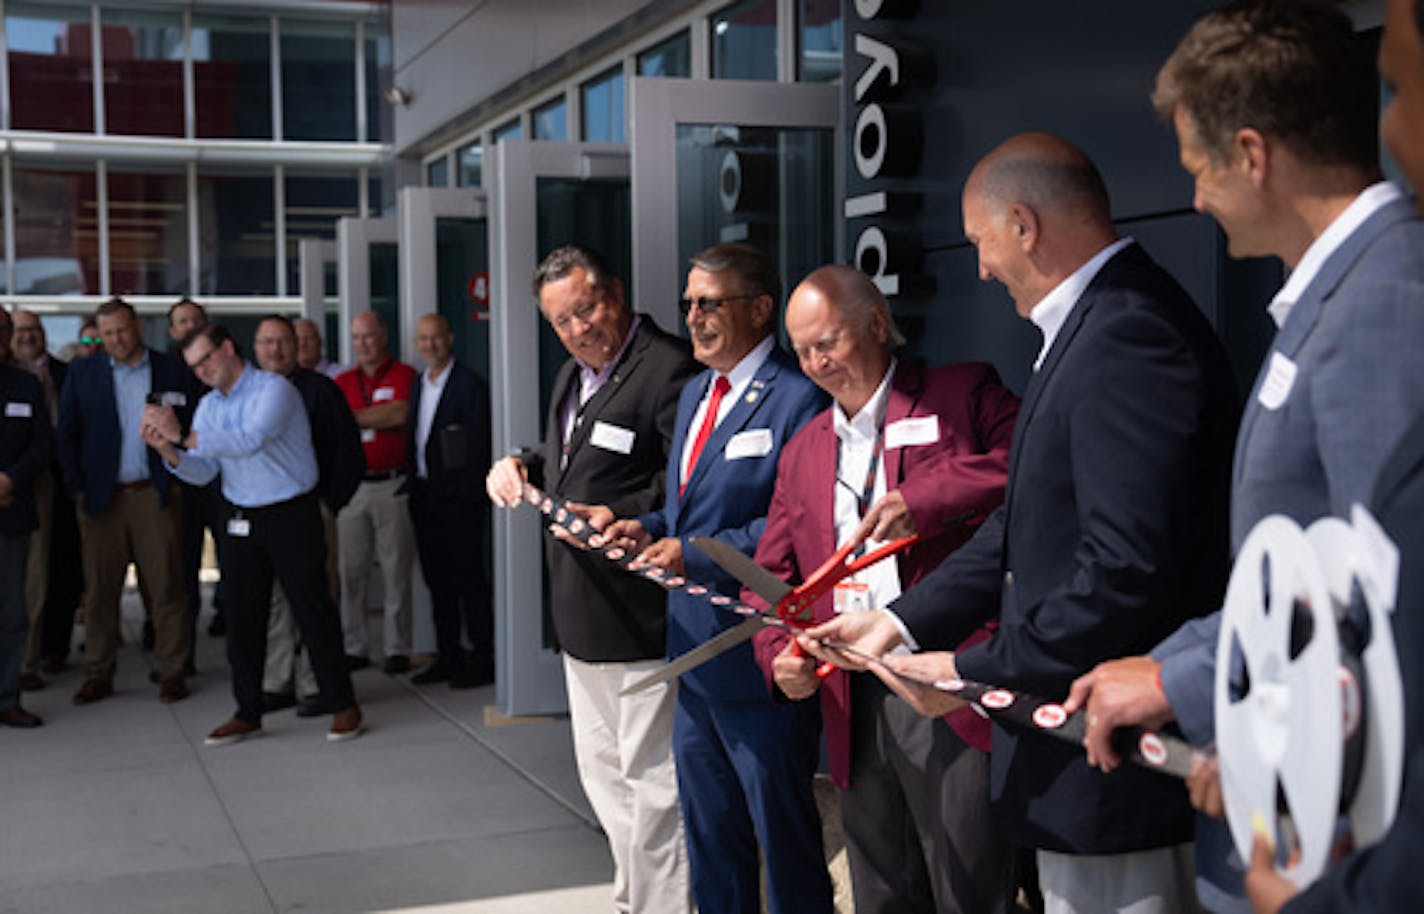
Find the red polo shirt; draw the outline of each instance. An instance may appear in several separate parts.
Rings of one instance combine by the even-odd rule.
[[[388,402],[410,402],[411,386],[417,378],[417,372],[410,366],[388,357],[370,377],[358,365],[335,378],[353,412]],[[394,429],[361,429],[361,436],[366,463],[366,473],[374,473],[401,470],[406,466],[406,428],[402,426]]]

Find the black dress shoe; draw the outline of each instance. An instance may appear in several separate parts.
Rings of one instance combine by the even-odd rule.
[[[294,692],[289,691],[281,692],[274,692],[262,691],[262,709],[264,713],[272,713],[296,706],[297,702]]]
[[[322,701],[319,695],[314,695],[297,700],[295,716],[302,718],[307,718],[323,716],[334,713],[336,709],[331,708],[328,704]]]
[[[472,665],[462,669],[450,677],[449,688],[456,690],[469,689],[489,685],[495,681],[495,673],[492,665]]]
[[[436,661],[424,670],[411,677],[411,683],[422,685],[444,682],[452,678],[452,672],[448,666]]]
[[[223,637],[226,632],[225,616],[221,613],[217,613],[213,617],[207,629],[207,634],[212,637]]]
[[[348,671],[353,672],[367,668],[372,664],[370,660],[367,656],[346,655],[346,662]]]
[[[399,654],[387,656],[383,667],[384,674],[395,676],[410,672],[412,666],[408,656]]]
[[[18,728],[33,728],[41,726],[43,722],[41,718],[16,705],[15,707],[0,711],[0,725]]]
[[[19,678],[19,688],[23,691],[37,691],[43,689],[47,683],[38,675],[33,673],[22,673]]]
[[[144,650],[149,651],[153,649],[155,642],[155,632],[153,624],[151,620],[145,620],[143,624],[141,644]]]
[[[56,675],[65,671],[68,667],[68,665],[63,657],[50,657],[45,660],[42,666],[42,672],[52,675]]]

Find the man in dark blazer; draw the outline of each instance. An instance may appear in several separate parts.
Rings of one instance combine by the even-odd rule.
[[[661,665],[666,649],[666,599],[661,587],[612,567],[606,559],[551,541],[546,549],[554,628],[564,656],[576,755],[583,786],[609,840],[615,867],[615,904],[622,909],[672,912],[691,910],[685,852],[671,744],[675,688],[652,688],[632,696],[618,695],[625,686]],[[570,246],[552,251],[536,269],[533,286],[540,308],[571,356],[555,377],[544,444],[494,463],[485,483],[494,504],[508,507],[520,503],[524,478],[579,503],[607,506],[602,520],[651,512],[661,504],[679,391],[697,368],[685,345],[627,306],[621,282],[591,250]]]
[[[185,373],[171,357],[144,347],[139,322],[132,306],[117,297],[100,306],[95,315],[104,350],[72,364],[61,397],[58,436],[59,456],[66,488],[79,502],[86,585],[84,681],[73,700],[86,705],[112,695],[119,627],[119,607],[127,563],[134,561],[152,604],[149,608],[155,629],[154,663],[160,682],[160,701],[173,702],[188,696],[183,672],[188,644],[182,583],[178,487],[162,467],[161,458],[142,441],[140,426],[145,401],[151,398],[174,407],[186,425],[194,404]]]
[[[957,653],[885,658],[890,667],[938,679],[960,676],[1053,697],[1065,695],[1074,678],[1105,659],[1139,651],[1220,598],[1225,579],[1227,489],[1237,402],[1225,354],[1204,317],[1178,285],[1129,239],[1117,239],[1102,178],[1083,152],[1055,136],[1023,133],[981,159],[966,184],[962,201],[966,236],[978,249],[980,277],[1005,284],[1021,315],[1044,329],[1045,343],[1023,400],[1011,454],[1006,501],[967,544],[882,613],[842,615],[809,634],[851,641],[877,656],[898,643],[942,652],[999,610],[1001,627],[989,640]],[[1192,815],[1183,786],[1141,769],[1100,772],[1085,765],[1078,748],[996,724],[993,735],[990,790],[996,821],[1010,841],[1036,850],[1045,903],[1059,911],[1193,910]],[[942,713],[955,702],[935,690],[914,688],[886,673],[885,681],[927,713]]]
[[[644,562],[693,579],[735,598],[740,584],[685,540],[694,536],[713,537],[745,553],[753,553],[764,526],[781,449],[825,403],[824,396],[776,345],[774,333],[782,286],[774,263],[761,251],[747,244],[725,243],[693,255],[681,305],[697,361],[709,368],[682,389],[667,470],[667,495],[662,509],[606,527],[605,535],[622,540]],[[766,894],[770,912],[830,912],[833,904],[812,783],[819,757],[819,718],[813,705],[775,704],[761,684],[750,643],[744,643],[680,676],[673,744],[695,901],[699,910],[751,914],[762,910],[758,845],[766,865]],[[676,592],[668,598],[668,657],[677,657],[741,622],[740,617],[715,610],[705,598]]]
[[[489,508],[480,490],[480,471],[490,465],[491,425],[488,387],[483,379],[453,358],[454,336],[444,315],[426,314],[417,321],[414,344],[426,366],[411,391],[411,420],[407,424],[409,438],[406,450],[411,462],[407,485],[409,505],[422,571],[431,595],[438,656],[432,665],[411,678],[417,685],[445,682],[457,690],[494,682],[493,619],[490,584],[487,578],[489,539]]]
[[[49,649],[52,639],[45,636],[50,628],[70,630],[74,609],[82,590],[76,570],[79,563],[78,536],[72,503],[64,493],[57,461],[52,455],[44,471],[36,478],[33,489],[38,525],[30,539],[25,588],[30,627],[20,677],[22,690],[37,690],[46,685],[39,674],[42,656],[62,661],[68,650],[67,638],[61,648]],[[45,330],[37,314],[17,309],[12,316],[14,328],[11,346],[16,365],[31,372],[40,381],[51,429],[57,421],[59,396],[69,366],[47,353]],[[66,618],[50,622],[50,612]]]
[[[932,369],[894,356],[903,340],[883,296],[868,277],[850,267],[835,265],[813,271],[792,293],[785,318],[789,336],[807,375],[835,397],[835,405],[815,417],[784,449],[756,561],[793,585],[823,565],[839,545],[866,535],[865,549],[902,536],[919,535],[921,542],[892,561],[879,563],[812,607],[816,621],[827,621],[835,611],[885,603],[942,563],[1001,504],[1018,401],[987,363],[965,363]],[[819,683],[814,661],[792,649],[784,629],[766,628],[755,639],[756,654],[771,690],[783,700],[805,700],[819,692],[831,777],[838,787],[856,911],[999,913],[1008,906],[1008,848],[994,834],[988,805],[989,723],[967,707],[940,718],[921,718],[871,674],[838,670]],[[989,636],[985,625],[960,644],[967,647]]]
[[[11,363],[12,320],[9,313],[0,308],[0,725],[30,729],[43,723],[39,717],[20,707],[20,672],[29,624],[25,595],[26,564],[30,535],[37,525],[33,485],[49,461],[52,444],[50,413],[41,385],[31,373]]]

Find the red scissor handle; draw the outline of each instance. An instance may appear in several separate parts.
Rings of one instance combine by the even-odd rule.
[[[917,535],[891,541],[850,562],[845,562],[856,544],[850,540],[842,546],[800,585],[780,599],[774,608],[777,615],[789,624],[801,630],[808,626],[812,606],[820,597],[829,592],[843,579],[886,558],[904,551],[918,541]],[[835,669],[834,664],[827,662],[820,665],[815,672],[819,679],[825,679]],[[803,656],[804,652],[793,636],[792,645],[793,656]]]

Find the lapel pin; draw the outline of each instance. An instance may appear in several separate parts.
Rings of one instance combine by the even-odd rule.
[[[758,396],[757,392],[754,390],[749,392],[746,396],[746,402],[750,403],[754,403]]]

